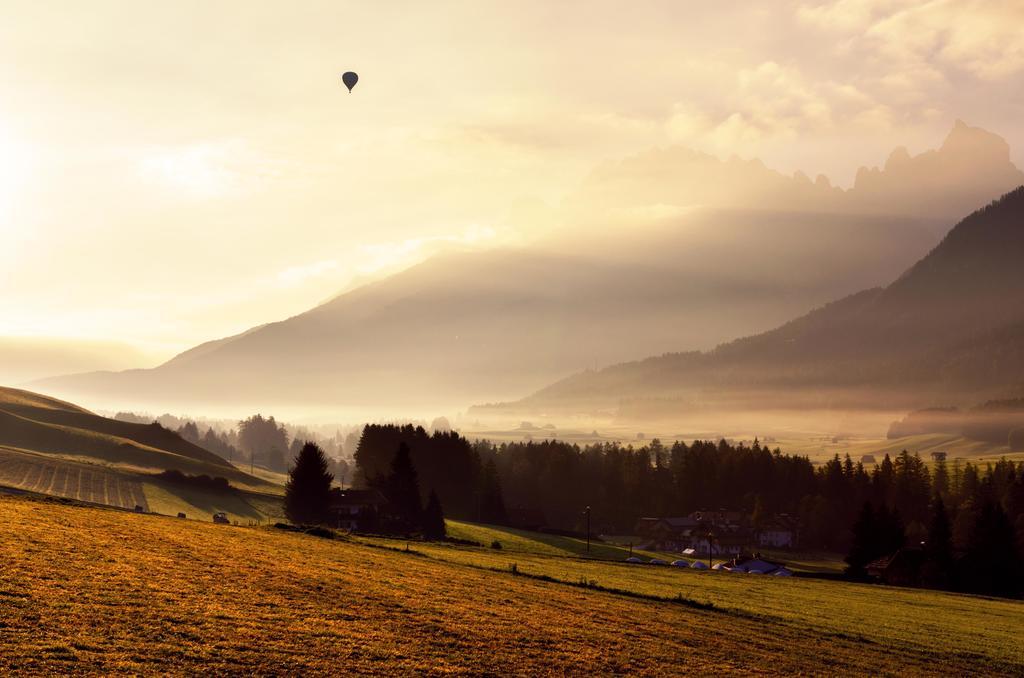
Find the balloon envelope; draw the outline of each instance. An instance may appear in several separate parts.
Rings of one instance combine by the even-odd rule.
[[[350,93],[358,81],[358,75],[354,72],[345,72],[342,76],[342,80],[344,84],[348,89]]]

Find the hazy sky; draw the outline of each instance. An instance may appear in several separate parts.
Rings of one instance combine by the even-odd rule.
[[[721,154],[759,157],[782,171],[824,172],[846,186],[859,164],[880,164],[897,144],[918,151],[938,145],[956,117],[999,133],[1010,141],[1018,165],[1024,164],[1024,2],[1016,1],[666,2],[183,2],[7,2],[0,25],[0,334],[114,338],[164,353],[299,312],[357,280],[389,270],[450,244],[488,245],[532,237],[531,225],[509,219],[519,204],[556,204],[599,163],[656,146],[681,144]],[[351,68],[362,78],[351,96],[340,84],[339,74]]]

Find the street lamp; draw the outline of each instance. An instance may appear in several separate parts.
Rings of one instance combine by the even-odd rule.
[[[708,554],[709,560],[708,565],[710,569],[712,566],[712,555],[713,549],[712,545],[715,538],[715,536],[711,528],[709,527],[705,535],[708,543]]]

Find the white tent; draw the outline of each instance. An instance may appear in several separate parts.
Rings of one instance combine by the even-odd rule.
[[[779,566],[778,564],[756,558],[752,558],[744,561],[741,566],[746,570],[757,570],[761,573],[773,573]]]
[[[784,568],[780,568],[773,573],[774,576],[781,576],[788,577],[793,576],[793,572],[789,570],[783,567]]]
[[[677,567],[685,568],[690,567],[689,561],[681,560],[675,560],[670,564]]]
[[[667,565],[668,563],[664,560],[656,558],[652,558],[651,560],[650,558],[649,564],[654,565]]]
[[[709,567],[702,561],[696,561],[689,567],[696,570],[705,570]]]
[[[641,563],[645,562],[641,559],[637,557],[634,556],[632,557],[627,558],[625,562],[630,563]]]

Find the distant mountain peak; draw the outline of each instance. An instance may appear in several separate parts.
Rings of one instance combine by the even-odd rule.
[[[905,146],[899,146],[891,152],[891,153],[885,164],[885,171],[892,171],[910,162],[912,158],[908,150]]]
[[[794,212],[900,216],[936,220],[949,224],[1024,182],[1024,174],[1010,160],[1010,145],[999,135],[957,120],[939,147],[913,155],[904,145],[892,150],[883,166],[862,166],[857,172],[853,186],[847,190],[832,186],[828,178],[818,174],[813,182],[808,173],[799,170],[787,175],[767,167],[759,158],[744,159],[734,154],[725,159],[682,146],[654,149],[602,166],[585,180],[579,192],[567,198],[568,222],[590,223],[596,218],[614,220],[616,214],[632,228],[637,215],[650,206],[758,209]]]
[[[997,163],[1011,165],[1009,143],[1001,136],[978,127],[971,127],[958,118],[938,151],[947,155],[962,155]]]

